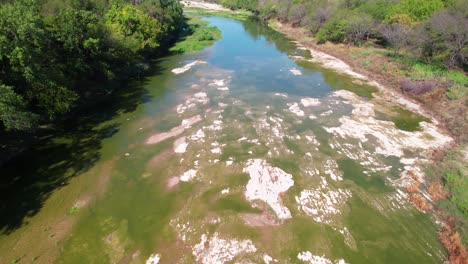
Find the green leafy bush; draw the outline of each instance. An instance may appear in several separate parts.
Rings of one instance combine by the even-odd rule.
[[[393,7],[388,14],[388,18],[392,19],[391,18],[399,14],[403,14],[408,16],[415,21],[419,21],[428,18],[435,12],[443,8],[444,4],[442,0],[403,0],[398,4]]]
[[[336,42],[344,42],[346,38],[347,26],[348,25],[346,20],[335,18],[326,23],[318,32],[316,36],[319,43],[323,43],[327,41]]]

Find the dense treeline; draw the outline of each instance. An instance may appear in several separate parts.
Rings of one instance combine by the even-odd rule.
[[[430,63],[437,61],[443,63],[448,67],[462,66],[466,68],[468,52],[468,1],[462,0],[320,0],[214,0],[231,9],[243,8],[254,11],[264,20],[273,19],[291,23],[295,26],[301,26],[307,28],[315,34],[319,43],[327,41],[360,45],[364,43],[370,38],[381,40],[383,44],[392,49],[397,53],[404,48]]]
[[[101,85],[106,82],[120,82],[141,75],[147,66],[145,61],[160,55],[175,39],[184,22],[181,4],[176,0],[21,0],[3,2],[0,6],[0,129],[13,130],[33,130],[37,125],[50,122],[62,116],[87,98],[106,95],[111,92],[110,85]]]

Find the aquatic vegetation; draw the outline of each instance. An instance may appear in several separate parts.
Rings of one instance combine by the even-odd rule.
[[[155,100],[141,104],[131,115],[122,118],[122,130],[106,142],[103,155],[117,155],[122,158],[107,173],[112,176],[107,193],[88,210],[79,210],[80,222],[62,249],[63,262],[75,262],[85,255],[89,261],[116,262],[123,260],[152,263],[225,263],[233,261],[243,263],[358,263],[387,260],[387,255],[396,262],[439,263],[444,257],[444,252],[437,240],[436,229],[430,218],[414,208],[410,203],[411,195],[406,193],[408,187],[425,184],[424,166],[434,150],[452,141],[432,123],[422,122],[418,131],[406,131],[399,128],[391,121],[379,119],[379,111],[385,114],[391,113],[395,105],[376,96],[372,98],[329,87],[318,72],[301,67],[263,39],[241,34],[240,40],[252,40],[247,46],[256,51],[246,56],[242,46],[234,48],[221,40],[212,47],[195,55],[176,56],[165,62],[166,72],[147,85]],[[259,67],[269,74],[250,73],[250,66],[259,60],[257,56],[266,60],[274,58]],[[213,19],[219,26],[227,22],[226,30],[242,32],[239,22]],[[296,67],[303,75],[293,75],[288,71]],[[159,94],[159,88],[170,87],[165,93]],[[262,82],[252,81],[252,75]],[[362,86],[351,82],[350,86]]]

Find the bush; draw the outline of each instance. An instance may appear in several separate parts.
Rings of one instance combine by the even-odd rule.
[[[414,21],[420,21],[424,19],[428,18],[435,12],[440,9],[444,8],[444,4],[442,0],[403,0],[398,4],[391,9],[389,13],[389,18],[396,15],[401,14],[407,15]]]
[[[262,6],[259,9],[259,16],[264,20],[268,20],[277,17],[278,13],[277,7],[273,3],[269,3],[269,4]]]
[[[258,1],[256,0],[222,0],[220,1],[221,5],[222,5],[233,10],[240,9],[244,9],[252,11],[254,11],[257,9]]]
[[[374,23],[373,19],[368,14],[357,12],[351,15],[349,19],[347,19],[346,26],[346,31],[348,39],[357,45],[361,45],[363,41],[368,39],[369,35]]]
[[[214,37],[210,31],[206,29],[203,29],[200,33],[197,38],[198,41],[209,41],[214,40]]]
[[[334,18],[327,22],[318,32],[316,38],[317,36],[318,43],[325,43],[326,41],[337,42],[335,43],[343,42],[345,41],[347,33],[347,28],[348,26],[347,21],[340,19]]]
[[[431,79],[420,81],[416,81],[406,78],[401,81],[400,86],[403,91],[414,94],[419,95],[434,91],[437,86],[438,82],[436,79]]]

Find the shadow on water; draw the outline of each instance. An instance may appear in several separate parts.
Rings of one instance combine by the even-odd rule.
[[[277,49],[281,52],[287,54],[291,53],[296,50],[296,45],[288,37],[281,33],[271,28],[267,25],[257,18],[249,18],[249,20],[243,21],[242,25],[246,33],[247,33],[253,38],[257,40],[263,37]]]
[[[0,235],[8,235],[28,222],[27,218],[32,217],[40,211],[43,205],[53,192],[68,184],[72,178],[87,171],[99,161],[101,157],[102,140],[110,137],[119,131],[120,124],[116,122],[109,124],[103,124],[103,122],[109,121],[123,113],[133,112],[137,106],[150,100],[149,92],[144,88],[148,79],[123,85],[117,89],[110,95],[92,106],[77,111],[72,117],[58,125],[51,130],[44,133],[30,148],[0,167]],[[162,71],[157,60],[148,75],[155,75]]]

